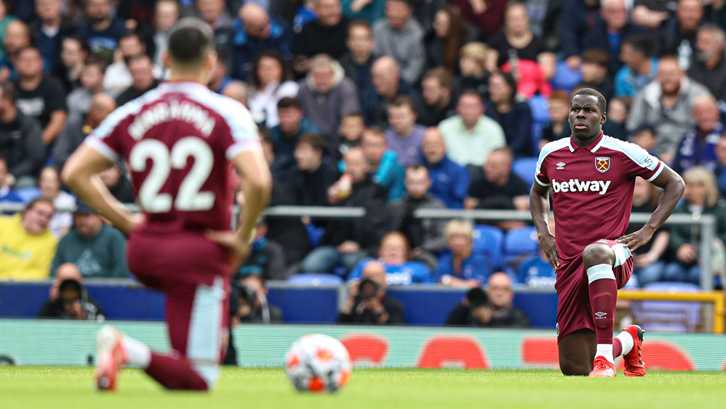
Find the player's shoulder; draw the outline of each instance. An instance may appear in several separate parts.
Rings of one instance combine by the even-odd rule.
[[[637,162],[645,160],[651,156],[648,152],[637,144],[622,140],[606,135],[604,135],[598,149],[604,151],[608,150],[620,153]]]
[[[540,152],[538,160],[540,163],[548,156],[558,151],[565,149],[569,149],[570,143],[570,137],[565,137],[567,138],[562,138],[548,143],[544,145]]]
[[[205,87],[196,87],[187,93],[187,97],[215,112],[229,122],[238,124],[243,122],[251,126],[255,124],[249,112],[240,102],[224,95],[219,94]]]

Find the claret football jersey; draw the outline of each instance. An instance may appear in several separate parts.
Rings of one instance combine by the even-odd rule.
[[[586,246],[600,239],[615,239],[623,235],[628,226],[631,212],[635,178],[639,176],[648,181],[654,181],[666,165],[637,145],[619,140],[601,133],[600,137],[589,146],[581,148],[573,142],[570,137],[551,142],[544,146],[540,153],[536,168],[535,183],[551,188],[556,230],[555,235],[558,252],[565,262],[580,256]]]
[[[86,143],[114,162],[122,158],[128,160],[130,174],[141,207],[145,214],[148,226],[166,230],[229,229],[233,196],[232,170],[228,161],[242,151],[261,149],[256,126],[248,111],[238,102],[213,92],[201,84],[190,82],[164,82],[155,89],[117,109],[86,139]]]

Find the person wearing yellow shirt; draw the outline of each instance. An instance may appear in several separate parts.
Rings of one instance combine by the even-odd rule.
[[[24,281],[49,279],[50,268],[57,244],[57,240],[47,227],[54,212],[54,208],[52,200],[40,197],[30,202],[22,213],[6,217],[0,217],[0,280],[13,280]]]

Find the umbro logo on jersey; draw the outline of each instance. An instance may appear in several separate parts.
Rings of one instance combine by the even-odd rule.
[[[594,314],[595,315],[595,319],[606,319],[607,317],[607,313],[605,312],[599,311]]]
[[[564,170],[564,166],[567,165],[563,162],[560,162],[555,165],[557,166],[556,170]]]
[[[567,181],[559,182],[553,179],[552,182],[552,188],[554,193],[581,192],[597,192],[601,195],[605,195],[612,181],[581,181],[578,179],[571,179]]]

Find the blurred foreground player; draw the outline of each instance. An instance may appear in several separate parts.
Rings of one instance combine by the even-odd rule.
[[[169,35],[168,53],[163,59],[171,71],[170,81],[117,109],[92,133],[67,162],[62,178],[79,196],[129,236],[128,255],[129,269],[146,285],[166,292],[166,316],[172,352],[166,355],[153,352],[144,343],[123,335],[109,325],[100,330],[97,338],[98,360],[96,379],[98,389],[115,389],[117,373],[124,364],[135,364],[168,389],[208,390],[215,384],[228,337],[228,313],[229,279],[248,252],[256,221],[267,202],[272,181],[257,136],[257,130],[247,110],[238,102],[210,91],[205,85],[215,62],[213,34],[207,25],[192,19],[182,19],[174,26]],[[115,163],[121,157],[127,158],[133,182],[144,216],[131,214],[113,198],[95,174]],[[230,161],[245,178],[245,204],[237,232],[229,231],[232,199]]]
[[[653,234],[672,213],[684,191],[684,183],[680,176],[663,163],[636,145],[621,141],[603,134],[602,127],[606,120],[606,99],[597,91],[586,88],[575,93],[570,102],[569,120],[572,136],[549,143],[543,147],[537,163],[536,176],[530,194],[531,212],[542,248],[556,273],[556,289],[558,296],[557,326],[560,370],[566,375],[588,375],[592,377],[612,377],[616,375],[613,358],[623,354],[626,376],[644,376],[645,369],[641,356],[643,330],[635,324],[627,327],[613,339],[615,309],[618,290],[628,282],[633,270],[632,252],[650,240]],[[660,203],[644,227],[631,234],[624,235],[630,219],[635,179],[637,175],[664,190]],[[554,218],[557,225],[556,238],[548,227],[550,188],[553,193]]]

